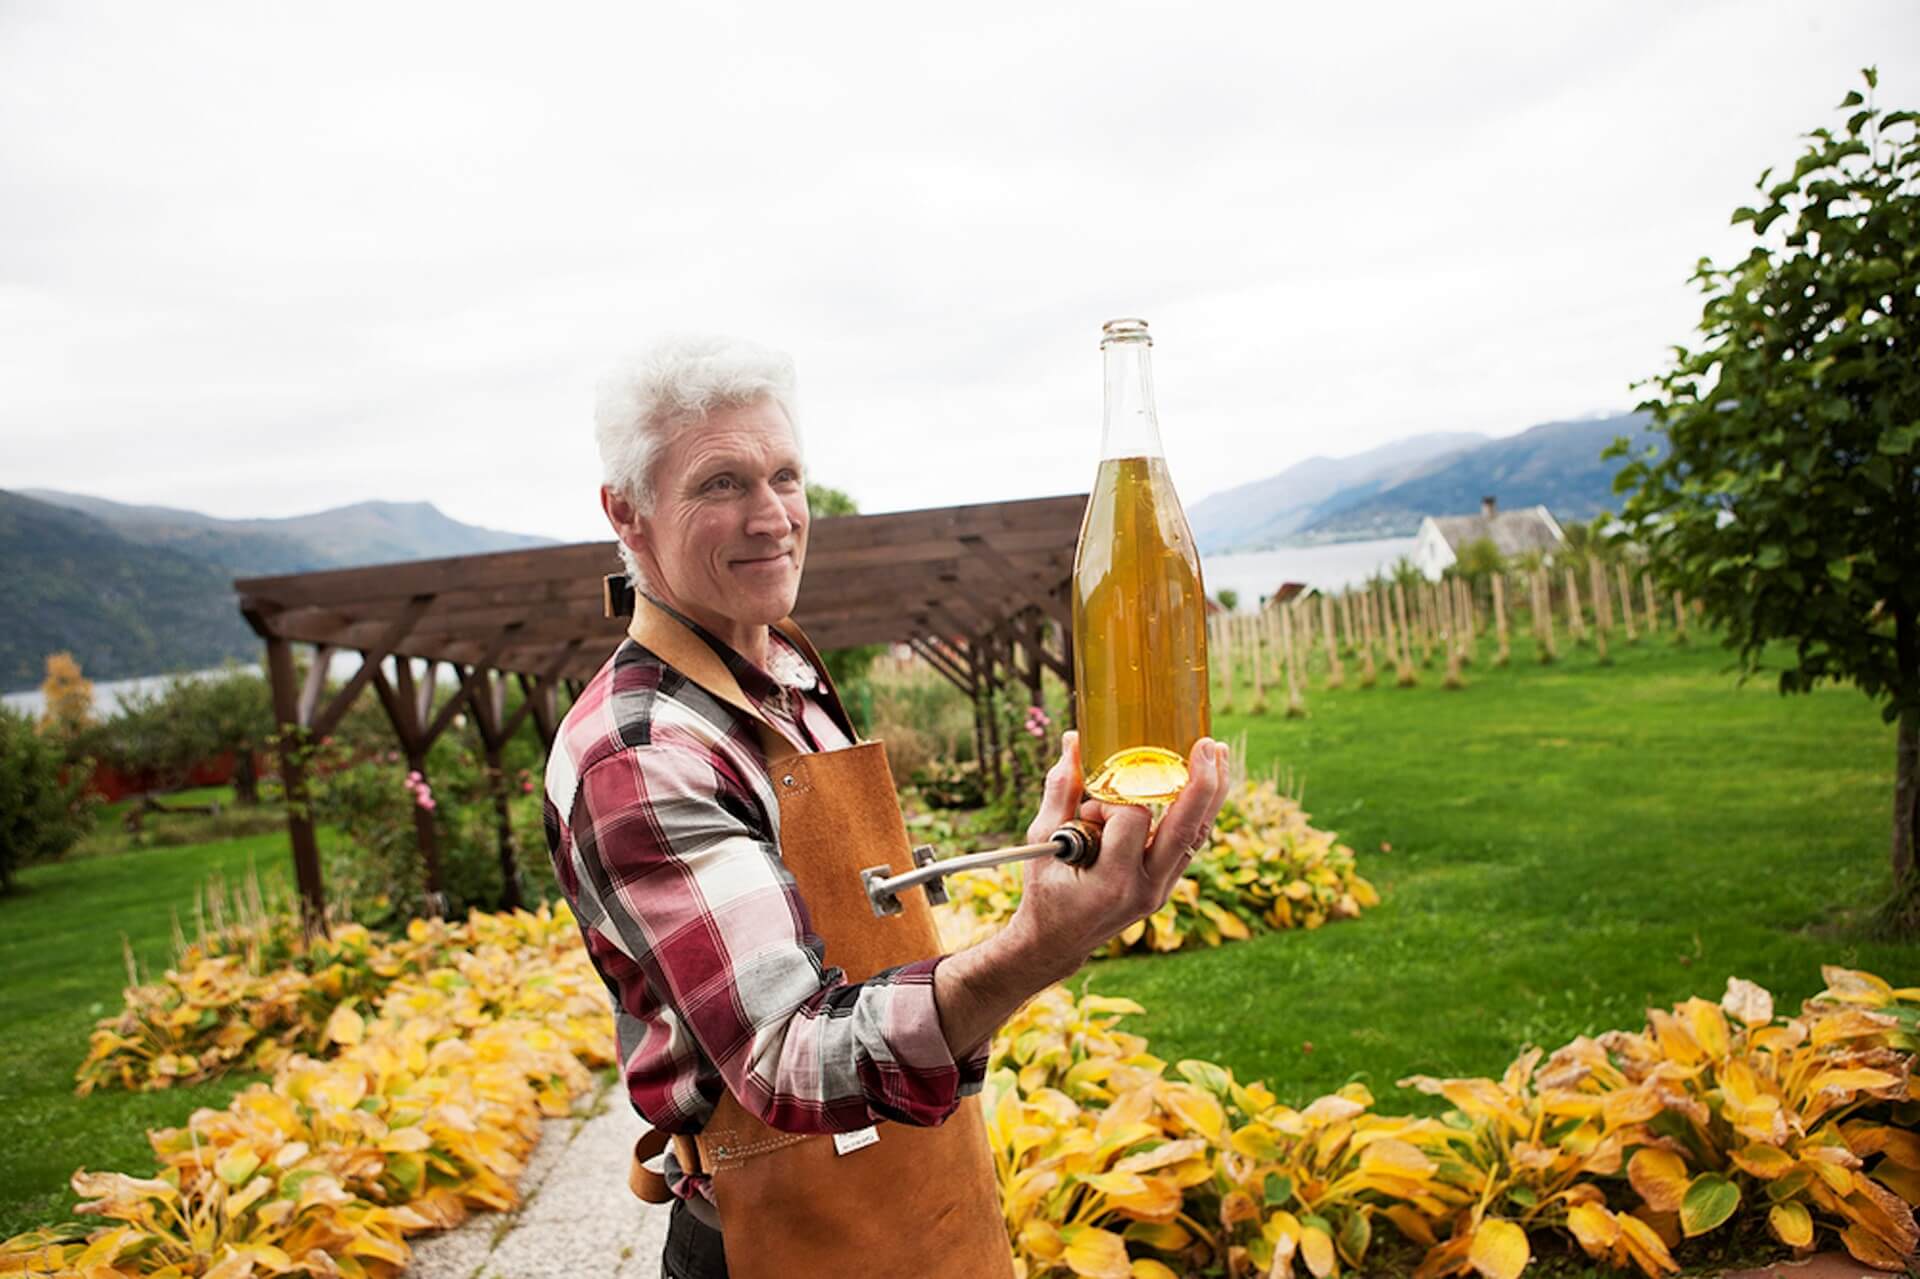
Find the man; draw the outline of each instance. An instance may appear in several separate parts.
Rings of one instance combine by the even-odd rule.
[[[715,338],[663,341],[605,382],[596,417],[604,473],[601,500],[639,599],[630,636],[583,691],[563,723],[547,768],[545,817],[554,867],[613,1000],[629,1099],[655,1129],[709,1139],[725,1122],[776,1134],[868,1132],[907,1178],[920,1165],[984,1158],[984,1143],[966,1137],[943,1152],[917,1146],[981,1088],[990,1034],[1032,994],[1066,977],[1115,933],[1163,904],[1196,848],[1203,845],[1226,790],[1226,748],[1205,738],[1193,748],[1190,784],[1154,831],[1145,809],[1082,803],[1076,743],[1069,733],[1029,835],[1039,841],[1076,814],[1103,827],[1099,861],[1083,872],[1047,858],[1029,863],[1022,905],[1001,933],[958,954],[917,956],[851,981],[842,968],[864,943],[845,940],[872,921],[813,919],[795,876],[815,874],[822,829],[793,799],[792,758],[825,767],[863,754],[804,638],[779,626],[797,601],[810,524],[789,360],[751,344]],[[817,1171],[763,1174],[758,1191],[716,1195],[711,1170],[729,1154],[718,1142],[668,1154],[666,1180],[675,1198],[663,1273],[674,1279],[748,1273],[763,1252],[790,1249],[795,1230],[774,1201],[798,1177],[817,1182],[823,1213],[843,1170],[880,1166],[881,1156],[792,1155]],[[827,828],[826,841],[859,849],[902,836],[889,787],[880,816]],[[969,1196],[992,1195],[982,1182],[941,1210],[960,1234]],[[999,1232],[997,1203],[971,1219]],[[797,861],[793,841],[809,838],[814,851]],[[715,1198],[728,1225],[723,1255]],[[802,1273],[797,1259],[774,1272]]]

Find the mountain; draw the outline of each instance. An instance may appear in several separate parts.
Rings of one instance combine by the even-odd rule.
[[[39,685],[47,653],[72,650],[90,677],[109,678],[217,665],[225,656],[258,657],[260,644],[235,608],[229,571],[174,549],[141,545],[94,517],[0,490],[0,561],[7,565],[0,587],[0,687],[10,691]]]
[[[367,502],[292,518],[227,520],[175,508],[120,503],[85,495],[42,490],[0,492],[0,562],[8,567],[0,583],[0,689],[11,691],[38,686],[50,651],[71,650],[91,679],[111,679],[216,665],[226,657],[258,658],[261,644],[237,612],[232,579],[552,544],[550,539],[483,528],[453,521],[429,503]]]
[[[1589,519],[1620,504],[1611,483],[1627,459],[1602,459],[1601,452],[1617,437],[1625,434],[1644,446],[1647,414],[1635,413],[1602,418],[1545,423],[1458,454],[1433,459],[1395,482],[1368,492],[1343,493],[1300,527],[1299,537],[1316,541],[1340,541],[1414,534],[1425,516],[1478,512],[1482,497],[1493,495],[1506,510],[1544,504],[1560,521]]]
[[[85,513],[148,545],[163,546],[227,568],[237,576],[262,575],[512,549],[552,543],[550,539],[494,530],[451,520],[430,503],[363,502],[306,515],[274,519],[221,519],[188,510],[160,506],[124,504],[92,496],[28,488],[23,496]]]
[[[1279,544],[1325,512],[1329,499],[1345,491],[1364,489],[1369,493],[1399,481],[1428,460],[1450,456],[1488,441],[1488,436],[1472,433],[1432,433],[1410,437],[1367,452],[1343,458],[1313,457],[1270,477],[1215,494],[1196,503],[1186,511],[1198,548],[1204,553],[1260,548]]]
[[[1637,413],[1541,424],[1513,436],[1495,438],[1469,433],[1419,434],[1346,459],[1312,458],[1271,477],[1213,495],[1193,505],[1186,514],[1202,553],[1255,550],[1286,544],[1308,544],[1413,535],[1424,516],[1476,512],[1483,497],[1492,496],[1506,509],[1545,504],[1559,519],[1587,519],[1605,509],[1619,509],[1611,483],[1625,459],[1601,460],[1601,452],[1620,434],[1645,444],[1646,415]]]

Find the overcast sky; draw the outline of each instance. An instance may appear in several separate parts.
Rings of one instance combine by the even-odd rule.
[[[219,5],[0,1],[0,487],[52,487],[237,516],[288,515],[364,499],[426,500],[469,522],[569,539],[603,537],[590,418],[595,380],[618,354],[670,329],[737,331],[795,354],[811,473],[875,511],[1080,491],[1091,481],[1100,435],[1099,324],[1125,314],[1152,322],[1161,417],[1176,482],[1188,502],[1317,454],[1348,454],[1421,430],[1511,432],[1542,421],[1622,408],[1698,318],[1687,276],[1698,256],[1744,251],[1726,221],[1766,165],[1787,164],[1868,63],[1880,63],[1882,104],[1920,106],[1920,3],[1813,3],[999,4]]]

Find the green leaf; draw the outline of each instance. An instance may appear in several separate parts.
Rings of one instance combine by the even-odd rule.
[[[1702,1173],[1689,1184],[1682,1201],[1679,1214],[1683,1233],[1690,1238],[1703,1234],[1726,1222],[1738,1207],[1741,1197],[1739,1187],[1719,1173]]]
[[[1845,109],[1860,105],[1864,102],[1864,97],[1857,90],[1850,91],[1835,109]]]
[[[1850,581],[1852,576],[1852,569],[1851,562],[1846,559],[1835,559],[1828,562],[1829,576],[1836,581],[1845,582]]]
[[[1271,1173],[1266,1176],[1264,1186],[1264,1205],[1271,1208],[1282,1207],[1292,1198],[1294,1188],[1290,1178],[1284,1175]]]
[[[1362,1209],[1351,1213],[1344,1222],[1337,1241],[1340,1252],[1353,1267],[1359,1268],[1370,1244],[1371,1236],[1370,1215]]]
[[[1882,432],[1879,438],[1877,447],[1879,453],[1889,456],[1902,456],[1914,451],[1916,445],[1920,445],[1920,421],[1901,427],[1891,428]]]
[[[1226,1095],[1232,1080],[1225,1069],[1213,1063],[1200,1060],[1186,1059],[1178,1063],[1177,1070],[1191,1082],[1218,1095]]]

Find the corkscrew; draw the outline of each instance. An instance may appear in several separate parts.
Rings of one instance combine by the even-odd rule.
[[[944,878],[955,873],[1051,856],[1081,870],[1093,866],[1098,859],[1100,828],[1086,821],[1072,820],[1061,826],[1045,841],[939,859],[931,845],[917,845],[912,851],[915,869],[891,876],[891,867],[884,864],[862,869],[861,878],[876,917],[899,915],[904,909],[899,893],[924,884],[929,905],[941,905],[948,901]]]

